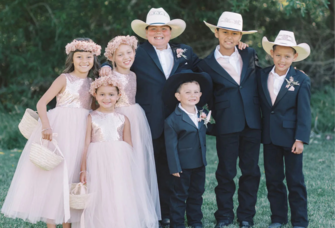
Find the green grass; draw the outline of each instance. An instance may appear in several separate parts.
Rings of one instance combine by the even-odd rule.
[[[326,140],[326,134],[311,140],[311,145],[306,147],[304,153],[304,171],[308,194],[308,211],[310,224],[309,228],[328,228],[335,227],[335,210],[334,199],[335,193],[334,180],[334,165],[335,163],[334,140]],[[205,228],[214,228],[215,222],[214,213],[216,209],[216,203],[214,189],[216,185],[215,173],[218,162],[215,146],[215,137],[207,137],[208,152],[207,157],[208,164],[207,168],[206,191],[204,197],[203,211],[204,215],[203,223]],[[0,150],[0,208],[4,200],[17,164],[21,150]],[[263,163],[263,155],[261,154],[259,163],[262,175],[258,194],[258,198],[256,208],[257,211],[254,220],[255,224],[254,228],[265,228],[270,222],[270,210],[267,195]],[[39,228],[46,227],[44,223],[32,224],[26,223],[19,219],[9,219],[0,214],[0,228]],[[239,227],[235,218],[234,224],[229,226],[229,228]],[[237,194],[234,195],[235,209],[237,206]],[[239,171],[234,183],[236,183],[241,174]],[[289,223],[285,228],[292,227]]]

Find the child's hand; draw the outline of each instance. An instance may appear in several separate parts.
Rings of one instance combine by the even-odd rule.
[[[176,177],[180,177],[180,174],[178,173],[173,173],[172,175]],[[180,173],[182,173],[181,171]]]
[[[99,74],[101,77],[104,76],[108,76],[112,71],[111,72],[111,67],[107,66],[104,66],[100,69]]]
[[[46,129],[42,129],[42,139],[43,139],[47,140],[52,141],[52,129],[50,128],[44,128]]]
[[[249,45],[240,41],[238,45],[238,48],[241,50],[243,50],[247,47],[249,47]]]
[[[295,141],[295,142],[292,147],[292,153],[297,154],[301,154],[303,152],[304,146],[302,141]]]
[[[80,181],[82,184],[86,184],[86,171],[82,171],[80,174]]]

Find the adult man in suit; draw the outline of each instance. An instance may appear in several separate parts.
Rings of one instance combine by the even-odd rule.
[[[171,191],[171,184],[172,175],[170,175],[168,167],[164,135],[164,121],[167,116],[174,111],[167,108],[164,104],[162,98],[162,90],[168,77],[183,70],[195,68],[199,61],[198,57],[189,46],[182,44],[174,44],[169,41],[175,38],[182,34],[186,27],[185,21],[178,19],[171,20],[167,12],[162,8],[152,8],[147,15],[146,22],[139,20],[134,20],[131,24],[133,31],[139,36],[147,40],[137,48],[135,60],[131,68],[137,77],[137,86],[136,101],[144,110],[146,114],[152,134],[160,199],[162,218],[161,224],[164,226],[168,225],[170,216],[169,198]],[[101,74],[108,74],[109,68],[103,67]]]
[[[242,34],[249,34],[257,31],[243,31],[242,26],[243,22],[240,14],[229,12],[223,12],[218,22],[217,26],[204,22],[214,33],[220,44],[215,48],[213,52],[198,64],[199,70],[208,73],[211,77],[213,81],[213,99],[209,106],[212,111],[216,124],[217,151],[219,162],[216,174],[218,185],[215,190],[216,194],[218,209],[215,213],[217,223],[215,228],[219,228],[230,225],[234,220],[233,201],[233,197],[236,187],[233,179],[236,175],[236,168],[237,158],[239,158],[239,166],[242,172],[242,175],[239,180],[237,218],[241,227],[251,227],[253,224],[253,218],[255,214],[255,206],[257,198],[257,194],[260,178],[260,172],[258,164],[261,138],[261,130],[260,109],[257,88],[256,74],[255,73],[258,66],[256,52],[251,48],[247,48],[241,51],[235,47],[241,39]]]

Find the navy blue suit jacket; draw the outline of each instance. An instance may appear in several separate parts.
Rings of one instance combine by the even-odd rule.
[[[145,111],[151,131],[153,139],[157,139],[162,135],[164,128],[164,120],[174,111],[168,109],[164,104],[162,98],[162,91],[166,81],[164,73],[156,52],[153,46],[147,41],[137,47],[135,60],[131,68],[131,70],[137,75],[137,86],[136,101]],[[187,69],[194,69],[199,60],[191,47],[183,44],[177,44],[169,43],[173,52],[174,60],[174,64],[170,75],[180,72]],[[186,49],[184,53],[187,59],[183,57],[178,58],[176,52],[177,48]]]
[[[180,172],[184,169],[191,169],[196,168],[207,165],[206,158],[206,126],[204,125],[204,121],[198,122],[198,129],[194,123],[188,115],[177,106],[175,110],[165,121],[164,133],[166,144],[166,149],[169,169],[171,174]]]
[[[294,86],[294,91],[290,91],[286,88],[287,82],[285,79],[273,106],[272,104],[267,84],[269,74],[274,66],[270,66],[259,71],[258,83],[259,87],[259,94],[261,103],[262,117],[262,123],[263,127],[262,132],[262,144],[271,144],[291,148],[297,139],[302,141],[303,143],[308,144],[310,135],[311,125],[311,117],[310,98],[311,94],[310,89],[310,81],[309,77],[300,71],[295,69],[291,66],[286,77],[287,81],[292,76],[294,80],[299,82],[300,86]]]
[[[239,86],[234,79],[219,64],[215,58],[214,54],[215,50],[198,64],[198,70],[201,71],[206,72],[211,76],[213,83],[213,97],[211,102],[209,102],[209,109],[213,111],[213,117],[216,122],[216,134],[228,134],[243,131],[246,123],[251,129],[261,129],[261,120],[259,100],[257,88],[256,71],[258,67],[258,59],[254,49],[250,48],[247,48],[243,50],[238,50],[241,56],[243,63],[240,84]]]

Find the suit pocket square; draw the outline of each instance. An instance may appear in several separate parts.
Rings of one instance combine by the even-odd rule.
[[[288,90],[289,91],[295,91],[295,89],[292,85]]]

